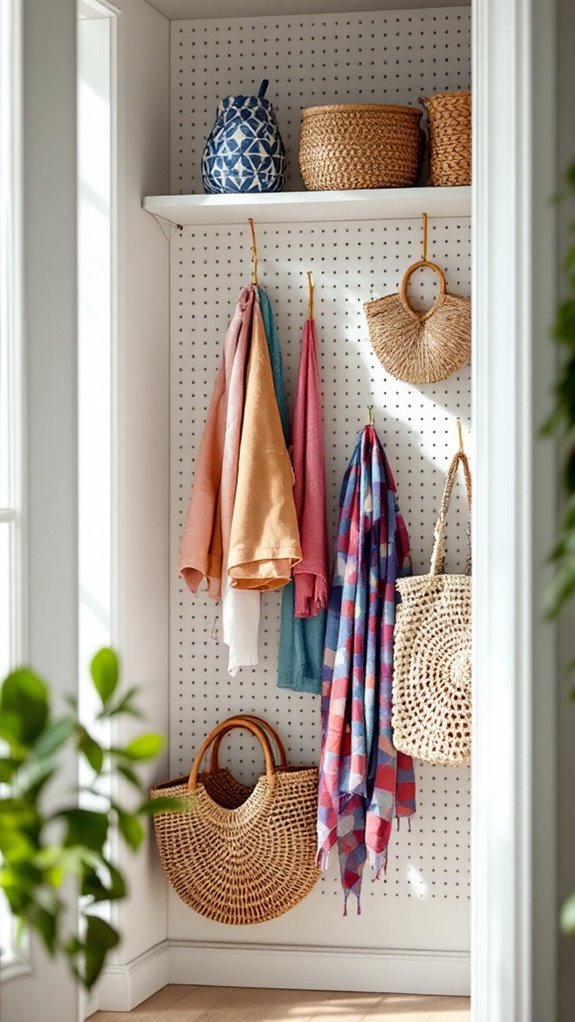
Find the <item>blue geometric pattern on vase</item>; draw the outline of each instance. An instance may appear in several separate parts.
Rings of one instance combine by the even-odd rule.
[[[280,134],[272,104],[263,97],[269,82],[263,80],[258,95],[227,97],[220,102],[216,122],[208,138],[202,157],[202,178],[206,193],[226,193],[273,192],[281,190],[285,183],[286,161],[284,144]]]

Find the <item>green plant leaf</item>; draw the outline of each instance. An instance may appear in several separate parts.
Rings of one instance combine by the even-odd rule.
[[[8,745],[13,755],[17,749],[19,761],[24,759],[27,753],[25,749],[21,744],[21,725],[20,716],[16,713],[0,710],[0,739],[4,740]]]
[[[560,921],[561,929],[566,933],[570,935],[575,934],[575,891],[566,899],[561,910]]]
[[[0,800],[0,821],[2,830],[16,829],[19,830],[36,825],[39,818],[37,810],[27,799],[19,797],[7,797]]]
[[[575,595],[575,559],[570,559],[566,561],[563,560],[551,581],[545,594],[544,604],[547,617],[552,618],[556,617],[560,612],[565,603]]]
[[[136,761],[143,761],[152,759],[156,757],[162,749],[164,745],[164,740],[161,735],[153,733],[148,733],[140,736],[129,743],[124,749],[119,751],[123,753],[128,759]]]
[[[144,838],[144,830],[136,815],[130,813],[122,809],[118,806],[115,806],[118,818],[118,826],[121,834],[128,846],[135,850],[139,848]]]
[[[99,719],[108,719],[118,715],[126,714],[140,719],[144,716],[139,709],[134,705],[134,700],[138,693],[138,689],[135,686],[127,691],[123,697],[115,704],[105,706],[99,715]]]
[[[154,798],[147,799],[141,803],[138,809],[138,814],[151,816],[159,813],[172,812],[179,812],[190,811],[193,807],[195,799],[191,796],[158,796]]]
[[[31,911],[27,914],[26,921],[36,932],[41,937],[45,947],[52,957],[57,950],[59,919],[61,907],[46,908],[36,904],[32,906]]]
[[[87,928],[84,949],[85,971],[82,979],[88,990],[92,989],[102,970],[108,953],[118,945],[120,941],[118,931],[107,922],[99,917],[87,914],[86,919]]]
[[[117,772],[122,776],[135,788],[140,792],[144,790],[141,782],[134,770],[130,767],[122,763],[118,763],[116,767]]]
[[[117,686],[119,678],[119,664],[117,656],[113,650],[108,648],[101,648],[92,660],[90,669],[94,685],[101,699],[103,704],[106,704],[113,694]]]
[[[30,745],[37,739],[44,729],[49,717],[49,698],[48,689],[44,681],[30,670],[23,668],[9,674],[2,686],[0,694],[0,712],[11,715],[12,720],[17,719],[18,740],[26,745]]]
[[[81,895],[91,897],[94,903],[105,901],[122,900],[127,893],[125,880],[119,870],[107,860],[102,858],[100,868],[87,869],[82,879]],[[106,874],[107,884],[102,878],[102,866]]]
[[[8,757],[2,757],[0,760],[0,783],[9,783],[13,778],[19,766],[19,760]]]
[[[18,793],[30,801],[36,802],[42,790],[50,781],[56,773],[57,769],[52,758],[42,760],[29,760],[20,768],[17,779],[17,783],[14,786]]]
[[[100,774],[102,770],[104,759],[104,753],[102,748],[89,733],[84,727],[81,727],[78,742],[78,749],[87,761],[96,774]]]
[[[29,836],[18,829],[10,829],[4,826],[4,821],[0,814],[0,851],[4,859],[12,868],[19,863],[27,863],[34,853],[35,846],[32,840]]]
[[[44,729],[32,746],[31,753],[38,758],[43,758],[52,756],[64,746],[75,728],[75,719],[71,716],[66,716],[58,719]]]
[[[66,819],[67,825],[66,837],[64,842],[65,846],[81,846],[96,852],[101,852],[107,839],[109,822],[107,813],[77,808],[62,811],[57,815]]]

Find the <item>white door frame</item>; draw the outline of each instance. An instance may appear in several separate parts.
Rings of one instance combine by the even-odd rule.
[[[554,717],[555,631],[542,621],[543,562],[552,542],[556,485],[552,450],[535,437],[548,402],[555,357],[548,333],[555,301],[554,262],[556,239],[553,209],[548,199],[554,191],[555,3],[532,0],[476,0],[473,13],[474,153],[473,255],[475,487],[474,510],[474,739],[472,813],[472,1001],[474,1022],[555,1022],[555,935],[556,931],[554,793],[555,722]]]

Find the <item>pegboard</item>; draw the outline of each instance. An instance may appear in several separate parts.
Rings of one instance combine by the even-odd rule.
[[[288,393],[293,400],[307,296],[305,270],[313,269],[326,450],[327,492],[330,536],[335,536],[339,487],[358,432],[366,419],[368,405],[374,403],[376,425],[396,477],[400,505],[410,532],[415,572],[428,571],[433,529],[447,467],[457,445],[456,416],[460,415],[469,430],[470,367],[440,384],[416,388],[389,378],[375,357],[368,338],[362,302],[398,289],[402,271],[420,255],[420,221],[259,226],[260,281],[272,298],[279,328]],[[228,322],[239,290],[249,279],[249,234],[246,225],[185,230],[172,241],[173,328],[171,774],[189,771],[191,754],[215,723],[234,713],[252,711],[265,716],[281,731],[292,763],[317,762],[319,742],[319,698],[276,689],[279,593],[263,595],[259,665],[228,678],[226,649],[211,639],[215,608],[205,594],[193,598],[177,575],[178,548],[187,510],[194,465]],[[341,919],[341,897],[336,862],[299,909],[256,931],[260,940],[265,930],[273,941],[324,940],[327,931],[335,945],[462,949],[468,948],[469,846],[469,772],[417,765],[418,810],[410,830],[405,826],[392,837],[387,880],[374,884],[366,870],[362,917]],[[470,294],[470,227],[468,219],[436,219],[429,222],[429,255],[446,269],[449,288],[455,293]],[[176,938],[238,940],[238,932],[199,919],[174,900],[171,920]],[[463,571],[466,553],[466,509],[460,484],[448,525],[448,566]],[[250,738],[240,736],[229,741],[228,760],[239,777],[250,778],[260,769],[260,757]],[[418,273],[413,279],[416,297],[430,304],[436,282],[433,274]]]
[[[461,416],[469,432],[470,366],[441,384],[416,388],[396,381],[384,372],[371,349],[362,306],[365,301],[397,290],[404,269],[421,254],[421,223],[415,220],[257,226],[260,283],[270,294],[279,328],[288,395],[293,400],[307,296],[305,270],[313,270],[324,420],[329,530],[334,538],[340,483],[369,404],[374,404],[376,426],[396,477],[400,506],[409,528],[415,572],[428,571],[433,531],[447,466],[457,445],[456,416]],[[433,10],[172,23],[172,188],[175,193],[201,190],[198,161],[221,96],[250,89],[268,76],[291,161],[289,187],[299,187],[296,154],[300,106],[337,101],[416,102],[419,95],[470,85],[469,12],[465,7]],[[188,771],[194,750],[214,724],[235,712],[258,712],[279,729],[293,763],[317,762],[319,749],[319,698],[276,689],[280,593],[262,596],[259,665],[231,679],[227,673],[227,650],[211,638],[216,608],[204,593],[193,598],[177,575],[178,549],[187,511],[195,460],[229,321],[238,293],[251,276],[248,226],[189,228],[173,233],[171,246],[172,396],[171,493],[171,775]],[[374,884],[366,867],[360,916],[343,914],[336,855],[312,894],[300,906],[274,922],[236,930],[203,920],[171,895],[170,939],[436,951],[466,951],[469,947],[469,772],[416,764],[418,813],[392,837],[387,878]],[[444,267],[451,292],[470,294],[470,221],[463,219],[429,219],[429,256]],[[466,509],[460,484],[448,523],[448,567],[464,570]],[[255,776],[261,768],[260,755],[250,737],[233,736],[222,756],[244,780]],[[434,275],[417,273],[412,279],[412,295],[430,305],[436,285]]]
[[[228,95],[255,93],[264,77],[270,80],[267,97],[273,102],[287,153],[287,189],[302,188],[297,159],[301,109],[308,106],[350,102],[400,103],[418,107],[419,97],[445,90],[470,88],[470,11],[469,7],[322,15],[174,21],[171,26],[172,164],[172,192],[181,193],[203,192],[200,170],[201,153],[216,116],[218,100]]]

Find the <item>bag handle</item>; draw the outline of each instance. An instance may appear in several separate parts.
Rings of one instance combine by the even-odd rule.
[[[264,719],[252,714],[242,714],[231,718],[223,723],[230,725],[229,728],[218,736],[213,744],[209,769],[212,773],[219,769],[218,755],[221,744],[226,735],[234,726],[232,722],[239,719],[248,719],[259,725],[274,742],[276,747],[279,759],[279,764],[283,769],[288,766],[287,756],[285,748],[276,730]]]
[[[268,737],[258,724],[248,718],[234,717],[219,724],[206,738],[202,744],[194,760],[189,777],[188,786],[190,793],[194,793],[197,787],[198,777],[203,759],[212,744],[221,735],[236,728],[244,728],[250,731],[258,738],[263,750],[266,767],[266,775],[270,784],[270,792],[275,784],[275,764],[272,749]]]
[[[430,318],[444,301],[446,296],[447,288],[447,284],[445,274],[441,267],[425,258],[423,258],[408,267],[404,273],[400,283],[400,300],[405,309],[412,318],[419,322],[423,322]],[[425,312],[420,312],[412,307],[409,302],[407,288],[410,277],[414,272],[421,268],[428,268],[434,271],[439,279],[439,292],[432,306]]]
[[[439,515],[434,529],[434,542],[431,559],[430,574],[435,575],[444,573],[445,551],[444,542],[446,521],[452,492],[459,465],[463,467],[469,515],[467,530],[468,540],[468,555],[466,565],[466,573],[471,574],[471,525],[472,491],[471,473],[467,456],[463,450],[459,450],[453,458],[448,471],[443,492]]]
[[[269,80],[263,79],[261,83],[258,94],[258,99],[263,99],[267,90],[269,84]]]

